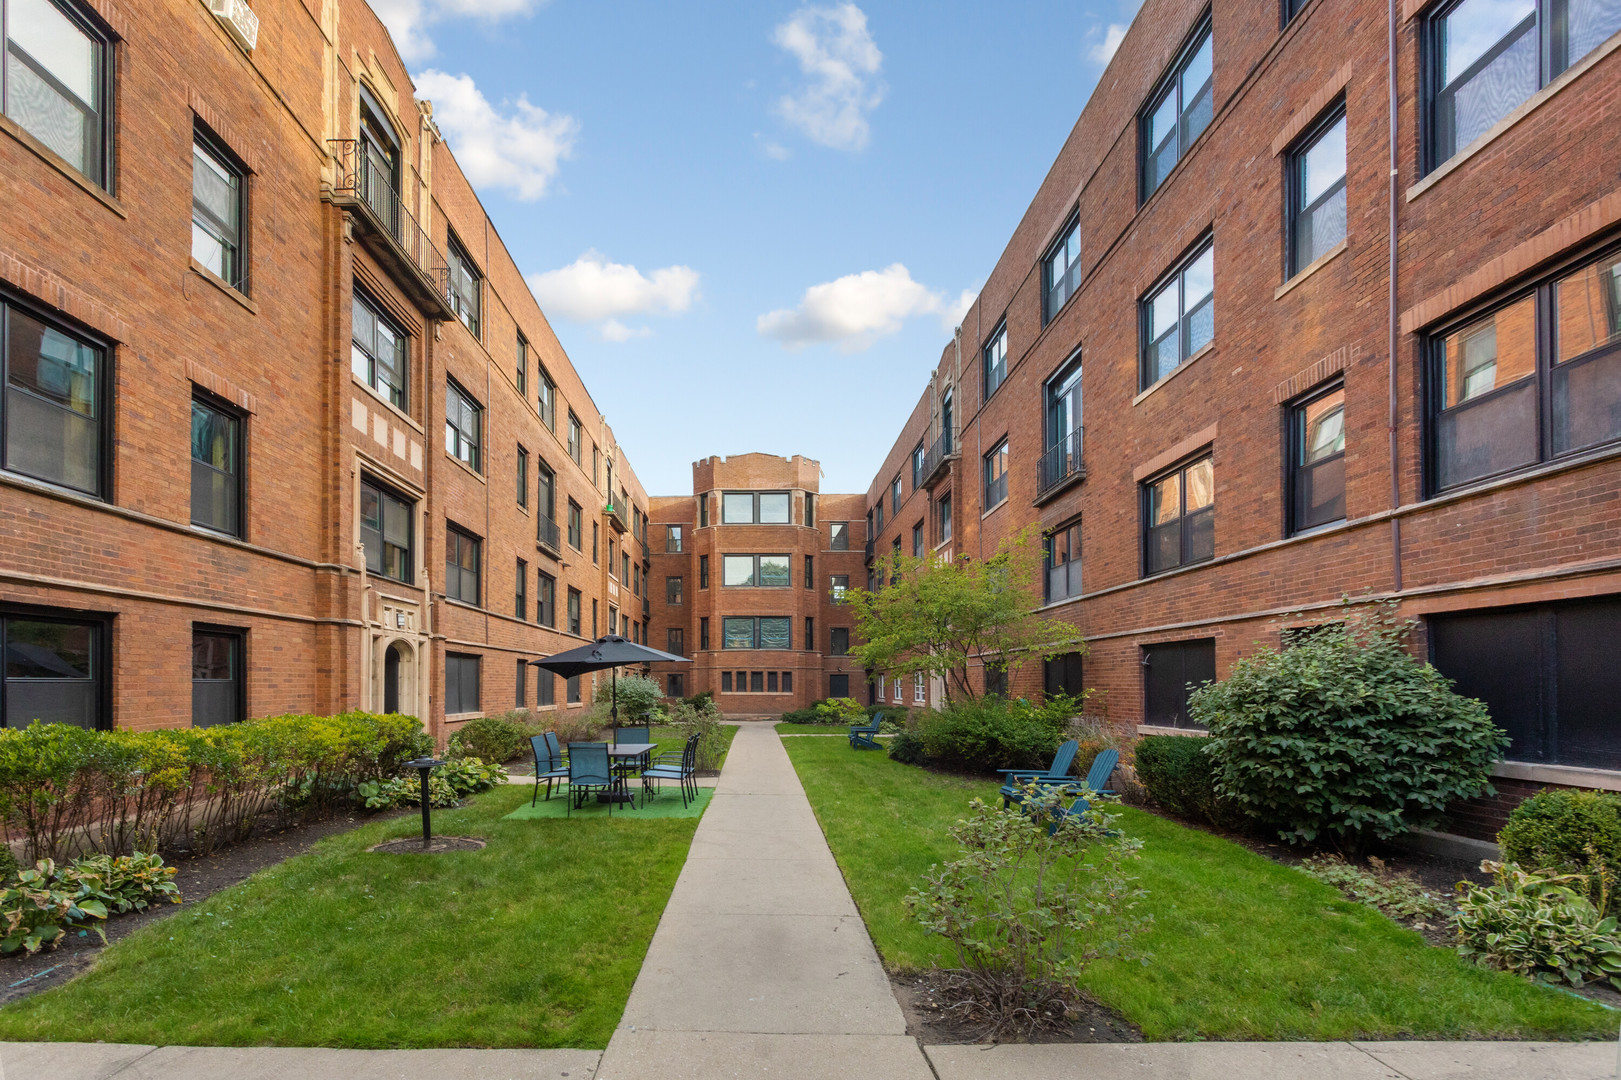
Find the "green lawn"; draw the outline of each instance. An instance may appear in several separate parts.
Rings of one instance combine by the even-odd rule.
[[[658,745],[657,753],[672,752],[680,752],[683,748],[685,736],[680,729],[666,726],[654,726],[650,733],[654,742]],[[726,749],[721,756],[717,768],[724,764],[725,757],[738,731],[737,724],[723,724],[721,730]],[[611,740],[611,734],[604,736]]]
[[[847,736],[849,724],[830,725],[787,722],[777,722],[774,729],[780,734],[818,734]]]
[[[696,831],[696,819],[637,820],[632,813],[593,819],[510,821],[502,817],[530,798],[529,787],[515,784],[476,797],[463,809],[435,812],[435,833],[486,837],[484,851],[422,857],[366,853],[367,846],[421,829],[417,816],[363,825],[109,946],[92,970],[63,986],[0,1009],[0,1040],[63,1040],[161,1044],[362,1047],[606,1047]]]
[[[1146,842],[1136,870],[1156,922],[1139,943],[1154,955],[1148,964],[1109,960],[1092,966],[1085,980],[1090,993],[1140,1026],[1150,1039],[1307,1040],[1416,1037],[1431,1038],[1511,1037],[1525,1039],[1614,1037],[1614,1015],[1597,1005],[1510,975],[1479,970],[1366,907],[1345,901],[1336,890],[1228,841],[1126,807],[1121,825]],[[947,777],[890,761],[883,754],[855,752],[837,740],[789,739],[784,742],[885,964],[895,971],[917,970],[936,959],[949,962],[940,939],[930,937],[906,917],[900,900],[931,865],[955,857],[947,830],[974,796],[994,798],[996,783]]]

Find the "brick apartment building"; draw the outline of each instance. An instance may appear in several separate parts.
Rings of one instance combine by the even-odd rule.
[[[1331,619],[1341,594],[1393,599],[1422,625],[1418,644],[1464,693],[1483,698],[1514,741],[1496,783],[1510,798],[1550,781],[1621,789],[1621,148],[1610,124],[1621,98],[1621,13],[1614,5],[1346,0],[1146,0],[866,494],[876,549],[978,556],[1033,522],[1048,545],[1044,611],[1082,628],[1090,653],[1016,672],[1012,693],[1091,687],[1096,710],[1141,732],[1186,729],[1186,683],[1225,674],[1237,658],[1295,626]],[[1460,827],[1490,833],[1501,804],[1468,812]]]
[[[6,383],[0,411],[0,724],[42,719],[134,728],[227,722],[244,716],[360,707],[420,714],[441,737],[448,721],[528,703],[578,708],[592,688],[538,677],[524,662],[612,630],[645,637],[646,495],[410,82],[386,32],[363,0],[261,0],[218,19],[198,0],[0,0],[6,31],[0,135],[0,348]]]
[[[808,458],[746,454],[703,459],[693,465],[693,494],[651,499],[653,557],[651,615],[654,647],[693,658],[690,665],[660,664],[653,667],[670,697],[710,690],[723,711],[736,715],[780,713],[825,698],[862,694],[866,676],[848,660],[852,625],[847,610],[834,602],[839,593],[864,575],[863,496],[819,493],[819,463]]]

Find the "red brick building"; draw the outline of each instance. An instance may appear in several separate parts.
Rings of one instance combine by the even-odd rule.
[[[422,715],[440,736],[459,719],[521,705],[581,708],[592,688],[538,677],[525,662],[614,629],[643,638],[647,497],[435,126],[382,26],[363,0],[318,4],[265,0],[218,19],[203,2],[0,0],[8,17],[0,143],[0,356],[6,387],[0,410],[0,724],[41,718],[120,728],[207,724],[292,710],[391,709]]]
[[[1621,14],[1547,0],[1505,6],[1463,2],[1146,0],[866,494],[878,553],[899,547],[978,556],[1034,521],[1049,545],[1045,610],[1085,632],[1088,656],[1015,672],[1012,693],[1034,694],[1047,685],[1095,689],[1094,709],[1138,731],[1185,730],[1185,683],[1224,674],[1240,656],[1295,626],[1333,618],[1341,595],[1392,599],[1422,626],[1418,643],[1466,694],[1482,697],[1514,740],[1498,786],[1511,794],[1547,782],[1621,787],[1621,254],[1621,145],[1608,124],[1621,100]],[[1497,806],[1462,827],[1489,831]]]

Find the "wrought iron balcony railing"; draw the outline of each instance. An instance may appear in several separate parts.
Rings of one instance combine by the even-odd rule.
[[[560,527],[550,517],[542,513],[538,515],[537,526],[537,541],[540,546],[548,550],[553,554],[560,557],[562,552]]]
[[[610,522],[617,532],[624,533],[628,531],[629,526],[622,509],[619,505],[610,501],[604,507],[604,512],[610,516]]]
[[[950,431],[946,430],[941,433],[927,449],[921,471],[925,487],[931,487],[946,474],[948,464],[959,456]]]
[[[875,556],[875,538],[870,538],[866,541],[865,548],[865,553],[864,557],[866,562],[871,563]]]
[[[1039,461],[1037,498],[1054,494],[1070,483],[1084,478],[1085,472],[1082,455],[1082,429],[1077,428],[1048,448]]]
[[[332,192],[333,201],[352,212],[354,220],[361,226],[362,238],[414,300],[429,307],[436,316],[454,318],[454,312],[450,305],[450,279],[448,262],[432,241],[429,231],[417,220],[394,188],[393,178],[376,165],[358,140],[336,139],[327,141],[337,160],[338,172]]]

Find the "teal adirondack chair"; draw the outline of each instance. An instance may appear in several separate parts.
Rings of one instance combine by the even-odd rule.
[[[1009,769],[997,770],[1006,777],[1000,792],[1004,799],[1004,806],[1023,799],[1022,786],[1032,782],[1043,785],[1056,784],[1070,785],[1075,781],[1068,775],[1078,749],[1078,740],[1072,739],[1063,743],[1058,749],[1048,770]]]
[[[881,749],[875,738],[879,730],[882,718],[882,713],[875,713],[868,724],[862,725],[852,725],[849,730],[849,741],[852,748],[857,749]]]

